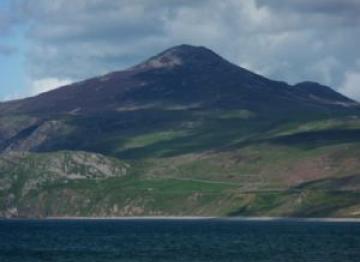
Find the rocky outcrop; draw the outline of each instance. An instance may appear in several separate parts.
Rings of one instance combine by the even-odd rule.
[[[129,164],[116,159],[93,153],[64,151],[60,152],[45,154],[38,154],[22,152],[13,152],[0,155],[0,217],[16,217],[21,215],[17,211],[25,209],[18,204],[30,195],[42,191],[47,192],[48,189],[57,185],[64,185],[71,182],[77,181],[92,180],[92,181],[124,176],[128,174]]]

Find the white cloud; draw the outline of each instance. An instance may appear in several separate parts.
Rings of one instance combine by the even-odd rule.
[[[49,91],[56,88],[70,84],[72,81],[68,79],[47,78],[46,78],[42,79],[34,80],[31,85],[30,92],[31,95],[36,95],[45,92]]]
[[[360,71],[356,72],[348,72],[345,74],[345,78],[344,82],[339,90],[339,91],[345,95],[354,99],[360,102]]]
[[[327,56],[329,57],[323,57],[325,58],[319,60],[312,65],[311,65],[309,69],[308,68],[309,74],[311,71],[314,75],[314,77],[317,76],[323,84],[330,85],[334,82],[333,76],[335,76],[337,71],[340,67],[341,66],[337,60],[337,59],[331,56]]]

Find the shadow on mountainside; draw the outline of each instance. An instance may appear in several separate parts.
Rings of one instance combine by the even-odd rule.
[[[299,148],[303,149],[312,149],[318,147],[327,146],[336,144],[351,143],[356,143],[360,142],[360,129],[331,129],[333,130],[328,130],[314,131],[304,132],[273,138],[268,140],[269,143],[300,147]]]

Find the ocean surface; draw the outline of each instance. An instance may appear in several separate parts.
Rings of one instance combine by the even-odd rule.
[[[222,261],[260,261],[293,262],[300,261],[335,262],[360,261],[360,223],[348,222],[329,222],[279,221],[244,221],[213,219],[189,220],[160,220],[48,220],[44,221],[24,220],[0,221],[0,262],[15,262],[64,261],[68,262],[117,261]]]

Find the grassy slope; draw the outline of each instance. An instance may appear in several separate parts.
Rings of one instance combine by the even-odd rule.
[[[0,161],[0,173],[1,185],[11,185],[0,190],[0,205],[3,215],[34,216],[115,216],[148,215],[198,215],[319,216],[360,217],[360,183],[358,178],[360,174],[360,120],[356,118],[336,118],[278,124],[257,119],[253,113],[241,110],[230,112],[213,112],[204,114],[200,113],[180,126],[168,126],[160,129],[150,128],[142,131],[118,133],[106,133],[89,144],[83,145],[83,150],[95,151],[114,156],[122,160],[78,152],[68,152],[29,154],[10,166]],[[102,163],[107,172],[99,174],[99,170],[93,170],[88,164],[93,162]],[[51,170],[48,163],[56,160],[63,168],[57,171]],[[75,162],[73,154],[86,155],[86,162]],[[79,174],[87,177],[70,179],[70,174]],[[34,178],[43,178],[32,186]],[[14,156],[10,156],[10,160],[19,160]]]

